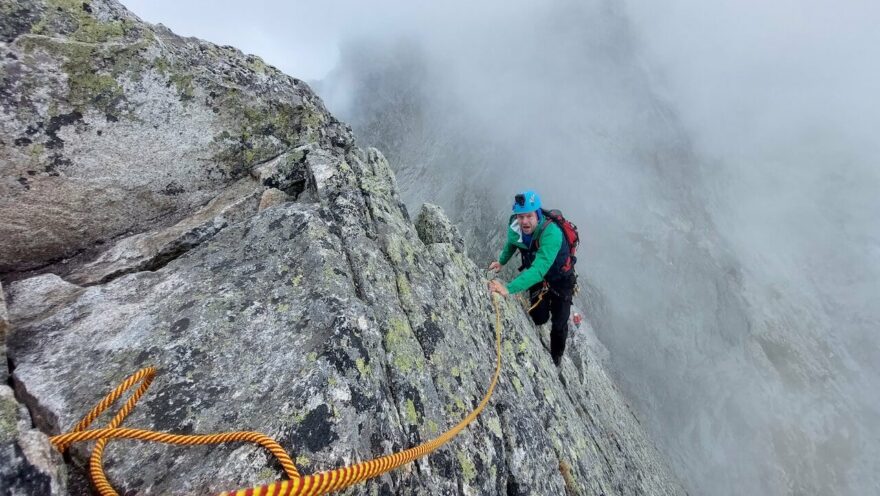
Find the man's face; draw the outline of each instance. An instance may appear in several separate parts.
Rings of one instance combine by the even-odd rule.
[[[523,233],[530,235],[534,232],[537,224],[537,216],[535,212],[530,212],[528,213],[520,214],[516,214],[516,218],[518,221]]]

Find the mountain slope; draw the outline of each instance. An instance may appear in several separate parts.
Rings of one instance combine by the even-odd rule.
[[[180,37],[140,22],[115,2],[46,2],[3,3],[4,12],[17,9],[16,21],[3,26],[4,135],[27,135],[28,123],[44,122],[27,144],[2,143],[4,202],[10,192],[25,208],[4,228],[4,239],[18,239],[2,251],[9,330],[6,339],[13,387],[40,431],[51,435],[67,430],[117,382],[145,365],[157,365],[160,376],[124,425],[182,433],[257,429],[279,440],[305,473],[333,468],[405,448],[435,436],[467,414],[482,396],[493,370],[493,314],[482,271],[468,259],[461,237],[437,207],[424,206],[415,226],[400,198],[389,164],[377,150],[356,148],[350,130],[330,116],[308,87],[234,50]],[[503,301],[503,372],[497,391],[480,419],[445,447],[413,464],[351,489],[347,494],[682,494],[588,344],[588,327],[577,331],[560,372],[546,352],[547,331],[531,324],[517,299]],[[187,448],[112,441],[106,454],[109,479],[122,493],[206,493],[272,481],[283,476],[261,448],[243,444]],[[70,493],[87,494],[82,474],[88,451],[77,445],[68,463]],[[45,122],[76,112],[80,116],[53,132],[63,142],[52,144]],[[0,488],[20,483],[27,468],[23,468],[0,477]],[[152,202],[170,183],[180,200]],[[101,84],[95,92],[76,85],[75,73]],[[21,446],[23,435],[10,430],[3,446]],[[48,222],[52,211],[68,215],[66,222]],[[118,49],[137,44],[124,63]],[[45,170],[57,154],[64,167]],[[44,484],[29,486],[32,494],[46,493]],[[51,478],[59,495],[63,474]],[[126,214],[142,207],[151,213]]]

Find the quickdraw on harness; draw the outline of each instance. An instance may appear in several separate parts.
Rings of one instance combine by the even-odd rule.
[[[527,313],[531,313],[534,309],[538,307],[547,293],[552,293],[558,297],[562,297],[564,296],[554,289],[547,281],[543,281],[541,290],[539,292],[534,303],[530,305],[527,309]],[[579,286],[576,281],[572,291],[572,296],[577,294],[579,291]]]
[[[550,289],[549,284],[545,281],[544,281],[541,289],[537,296],[536,301],[526,310],[529,314],[536,308],[540,305],[545,295]]]
[[[179,435],[139,429],[118,427],[148,388],[156,374],[156,369],[149,367],[141,370],[126,379],[115,389],[101,400],[70,432],[51,437],[50,440],[57,450],[63,453],[71,444],[91,440],[98,440],[91,453],[89,472],[95,487],[102,496],[118,496],[104,473],[102,458],[107,442],[111,439],[132,439],[182,445],[205,445],[239,441],[259,444],[273,454],[279,461],[288,479],[264,485],[224,492],[219,496],[277,496],[320,495],[339,490],[385,473],[426,455],[443,446],[477,418],[489,401],[499,378],[501,363],[501,322],[497,294],[493,300],[495,314],[495,343],[496,359],[495,370],[487,391],[477,407],[466,417],[453,427],[433,439],[414,447],[353,465],[308,475],[300,475],[292,459],[279,444],[267,436],[257,432],[238,431],[207,435]],[[97,417],[119,399],[125,392],[137,383],[141,384],[105,428],[86,430]]]

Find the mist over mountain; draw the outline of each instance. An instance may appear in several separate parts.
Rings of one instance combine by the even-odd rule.
[[[868,136],[878,123],[877,100],[868,95],[866,81],[878,81],[877,62],[864,60],[867,21],[852,22],[858,15],[809,4],[793,20],[785,17],[782,7],[745,9],[727,5],[715,12],[681,1],[664,8],[632,3],[562,1],[540,6],[496,4],[492,13],[447,9],[412,16],[401,29],[363,30],[342,43],[338,66],[316,86],[330,108],[352,124],[360,140],[387,153],[409,206],[431,201],[440,204],[461,227],[476,261],[487,264],[497,252],[512,193],[529,187],[541,192],[547,205],[560,208],[580,225],[583,239],[578,272],[590,290],[580,295],[624,390],[677,471],[695,494],[866,494],[878,491],[880,403],[873,393],[880,382],[878,345],[880,252],[878,147]]]

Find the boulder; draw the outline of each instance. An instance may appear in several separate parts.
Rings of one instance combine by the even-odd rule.
[[[464,241],[458,229],[447,217],[439,206],[431,204],[423,204],[416,221],[415,227],[420,238],[424,244],[443,243],[450,243],[460,251],[465,251]]]

